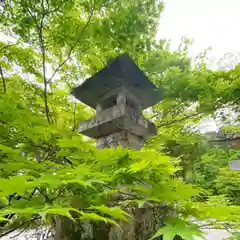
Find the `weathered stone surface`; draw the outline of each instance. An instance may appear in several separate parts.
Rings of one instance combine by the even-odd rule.
[[[83,121],[80,123],[80,127],[79,131],[85,135],[94,138],[100,138],[108,135],[112,133],[121,131],[126,130],[135,135],[141,137],[145,139],[152,135],[155,135],[157,131],[155,125],[140,115],[133,109],[129,107],[125,103],[119,104],[112,107],[101,112],[95,117],[89,120]]]
[[[96,147],[100,149],[111,147],[114,147],[121,146],[125,148],[136,149],[141,149],[143,145],[143,138],[137,136],[127,131],[120,131],[122,132],[117,132],[107,136],[100,138],[96,140]]]

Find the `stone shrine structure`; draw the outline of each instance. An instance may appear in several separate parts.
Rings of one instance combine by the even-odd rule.
[[[114,147],[121,146],[125,148],[136,149],[141,149],[145,140],[151,136],[157,134],[157,130],[156,125],[143,117],[142,112],[145,109],[159,102],[162,98],[162,91],[154,85],[132,60],[128,54],[123,54],[112,61],[104,68],[88,79],[79,86],[73,89],[72,93],[77,99],[96,110],[96,116],[89,120],[80,122],[80,126],[79,131],[83,134],[91,138],[95,138],[97,148],[101,149],[109,147]],[[132,221],[122,226],[123,231],[120,231],[118,227],[113,226],[108,230],[105,224],[101,230],[106,236],[100,237],[100,232],[96,233],[99,239],[118,240],[132,240],[137,239],[141,240],[148,239],[152,234],[150,229],[155,229],[156,222],[159,222],[159,217],[163,213],[159,210],[156,211],[152,209],[146,209],[136,208],[133,213],[130,208],[128,211],[133,217]],[[93,230],[95,226],[88,228]],[[158,215],[157,219],[154,215]],[[98,225],[97,229],[101,229]]]
[[[77,99],[96,110],[96,115],[94,118],[81,122],[79,131],[86,136],[96,139],[97,148],[101,149],[107,147],[114,147],[120,145],[120,146],[135,149],[140,149],[142,146],[144,141],[153,135],[157,135],[157,130],[155,124],[151,122],[142,116],[142,110],[143,110],[159,102],[162,98],[162,91],[154,85],[132,60],[127,53],[118,57],[104,68],[85,81],[79,86],[73,89],[72,93]]]

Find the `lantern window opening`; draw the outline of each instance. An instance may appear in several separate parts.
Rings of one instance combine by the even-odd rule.
[[[117,94],[113,95],[104,100],[102,104],[102,110],[105,110],[114,106],[117,105],[117,95],[115,95]]]
[[[133,109],[137,110],[138,109],[138,105],[135,103],[136,102],[131,99],[127,97],[126,100],[126,105]]]

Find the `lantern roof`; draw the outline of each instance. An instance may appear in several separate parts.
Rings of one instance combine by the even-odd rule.
[[[159,102],[163,97],[162,90],[156,87],[153,82],[150,81],[143,71],[139,69],[139,68],[130,57],[127,53],[119,56],[105,67],[101,70],[91,77],[87,79],[80,85],[72,89],[72,93],[77,99],[89,106],[96,109],[97,102],[104,94],[109,92],[120,87],[126,88],[139,99],[139,100],[143,110]]]

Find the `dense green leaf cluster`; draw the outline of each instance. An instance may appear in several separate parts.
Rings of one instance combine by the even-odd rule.
[[[223,109],[227,107],[238,113],[239,109],[240,83],[238,67],[228,71],[211,71],[198,59],[199,64],[193,67],[187,52],[188,41],[184,40],[178,51],[169,52],[169,43],[163,40],[156,42],[155,36],[160,14],[163,9],[163,3],[154,0],[132,1],[99,0],[89,1],[31,0],[5,0],[0,7],[0,29],[4,38],[0,42],[0,218],[3,234],[8,229],[52,223],[57,214],[74,220],[102,222],[118,225],[120,221],[128,221],[129,215],[126,211],[126,207],[134,206],[143,207],[168,206],[174,213],[177,219],[164,219],[165,226],[158,230],[153,238],[163,235],[165,239],[173,239],[176,235],[188,239],[201,235],[199,228],[190,222],[194,220],[204,220],[217,227],[238,228],[240,220],[239,201],[239,173],[230,171],[228,161],[236,157],[240,151],[210,146],[202,135],[196,132],[196,124],[206,116],[217,117],[220,110],[223,122],[229,120]],[[133,59],[157,86],[163,88],[164,100],[154,106],[151,113],[144,114],[158,125],[158,135],[148,141],[142,151],[137,151],[118,148],[114,149],[95,150],[94,141],[77,133],[78,121],[88,119],[95,112],[69,96],[71,88],[107,64],[108,60],[127,51]],[[239,127],[227,127],[225,131],[232,134],[239,132]]]

